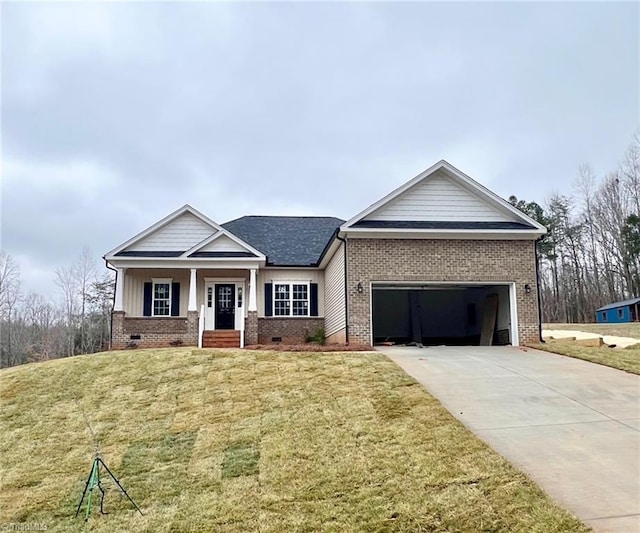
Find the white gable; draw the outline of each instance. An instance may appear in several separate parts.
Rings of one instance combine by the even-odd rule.
[[[517,217],[493,204],[488,201],[476,192],[469,189],[443,171],[439,170],[414,185],[389,202],[382,205],[366,216],[363,220],[380,221],[454,221],[477,222],[509,222],[518,221]]]
[[[197,250],[199,252],[247,252],[247,248],[238,243],[234,241],[226,235],[220,235],[220,236],[208,244]]]
[[[216,231],[213,227],[189,212],[186,212],[155,231],[145,238],[134,243],[125,250],[129,251],[184,251],[191,248],[211,235]]]

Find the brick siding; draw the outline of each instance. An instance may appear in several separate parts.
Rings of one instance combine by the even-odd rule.
[[[324,328],[324,318],[294,318],[268,317],[268,318],[258,318],[258,342],[261,344],[272,344],[272,337],[282,337],[282,344],[297,344],[305,342],[305,335],[314,335],[319,328]]]
[[[371,343],[370,318],[370,281],[394,281],[465,282],[480,281],[515,282],[518,320],[519,343],[534,342],[539,338],[539,326],[534,241],[486,240],[379,239],[349,239],[347,248],[348,260],[347,286],[346,290],[349,309],[349,342],[356,344],[367,344]],[[524,284],[531,285],[531,294],[525,294]],[[356,292],[359,281],[363,287],[363,293]]]

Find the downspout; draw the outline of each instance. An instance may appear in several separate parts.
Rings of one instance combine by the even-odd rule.
[[[113,301],[110,315],[109,336],[109,349],[113,348],[112,347],[113,323],[113,311],[115,304],[115,290],[113,296]],[[117,286],[118,270],[110,266],[108,262],[104,256],[105,264],[106,268],[115,272],[115,281]]]
[[[542,336],[542,315],[541,300],[540,277],[539,258],[538,247],[538,243],[543,239],[543,235],[536,240],[534,244],[535,256],[536,278],[537,299],[538,303],[538,309],[539,331],[539,339],[540,343],[545,343]]]
[[[347,345],[349,345],[349,317],[348,308],[347,273],[348,262],[347,261],[347,240],[341,237],[337,233],[336,238],[344,243],[344,276],[345,298],[345,340]]]

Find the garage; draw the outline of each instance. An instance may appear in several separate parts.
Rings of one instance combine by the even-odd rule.
[[[372,283],[372,333],[374,345],[389,341],[395,344],[420,343],[426,346],[445,345],[467,346],[480,345],[518,345],[515,294],[514,283],[438,283]]]

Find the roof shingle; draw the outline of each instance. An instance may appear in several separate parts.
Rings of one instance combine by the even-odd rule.
[[[246,216],[221,224],[226,229],[267,256],[267,264],[275,266],[316,266],[319,262],[323,252],[338,228],[343,224],[344,220],[332,217],[260,216]]]

